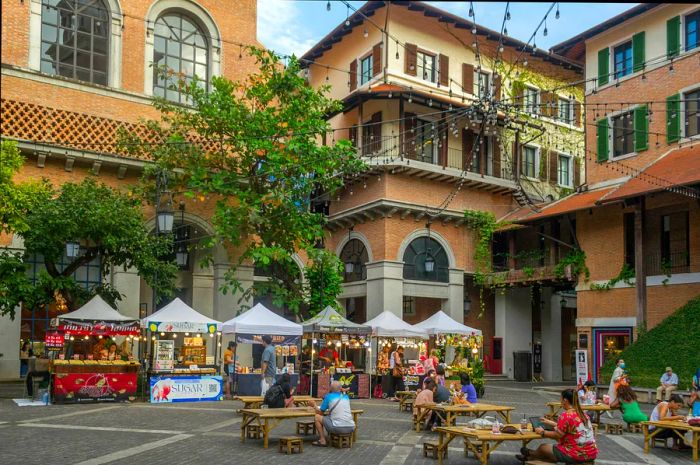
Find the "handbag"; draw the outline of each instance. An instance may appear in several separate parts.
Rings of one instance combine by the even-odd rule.
[[[500,432],[504,434],[516,434],[520,432],[515,426],[509,425],[505,425],[500,428]]]
[[[392,376],[395,377],[402,377],[403,375],[401,367],[397,366],[394,366],[393,370],[392,368]]]

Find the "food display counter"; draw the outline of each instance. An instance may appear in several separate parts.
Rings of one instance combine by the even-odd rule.
[[[67,360],[53,360],[51,367],[53,380],[52,385],[52,393],[55,402],[60,403],[103,401],[124,401],[136,396],[137,390],[137,380],[140,367],[139,362],[123,361]]]

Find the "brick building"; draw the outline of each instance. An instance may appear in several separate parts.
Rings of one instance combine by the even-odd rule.
[[[512,351],[531,350],[534,339],[546,339],[550,354],[560,353],[560,341],[549,337],[549,333],[533,334],[530,329],[531,283],[519,278],[520,287],[497,295],[487,291],[482,294],[472,279],[475,269],[475,232],[465,221],[464,210],[488,211],[500,218],[520,205],[553,200],[573,190],[583,177],[583,88],[568,83],[582,80],[583,67],[569,59],[543,51],[421,2],[393,2],[369,1],[304,54],[309,83],[314,86],[329,85],[331,96],[344,102],[342,111],[329,118],[335,133],[327,139],[349,138],[370,166],[365,175],[349,180],[344,191],[327,199],[329,239],[326,244],[347,264],[342,301],[350,318],[361,323],[388,309],[412,324],[423,320],[441,309],[463,323],[484,330],[485,350],[493,371],[512,375]],[[560,313],[562,295],[552,286],[541,294],[548,312]],[[545,377],[560,377],[557,356],[546,360]],[[483,117],[489,105],[500,109],[494,118]],[[511,124],[507,114],[515,114],[518,124]]]
[[[584,251],[590,279],[580,276],[577,284],[576,347],[588,350],[590,370],[594,379],[599,379],[600,367],[633,341],[640,326],[653,327],[690,299],[700,294],[700,114],[698,107],[700,92],[699,40],[700,8],[698,4],[641,4],[554,47],[553,51],[585,64],[586,92],[586,180],[577,193],[539,209],[520,209],[510,216],[529,229],[568,224],[574,232],[574,242],[564,241]]]
[[[234,10],[225,2],[210,0],[191,1],[187,0],[29,0],[2,3],[1,136],[16,141],[28,159],[17,180],[45,177],[55,184],[79,180],[89,175],[98,175],[98,180],[118,189],[126,189],[137,181],[147,161],[128,158],[117,153],[115,145],[118,127],[141,131],[140,118],[157,118],[159,113],[151,106],[153,94],[176,101],[181,97],[176,91],[166,90],[163,82],[154,78],[152,64],[165,65],[188,76],[197,75],[206,79],[219,74],[234,80],[243,79],[255,66],[253,59],[240,55],[240,44],[256,45],[256,0],[238,0]],[[239,306],[235,297],[217,292],[231,261],[227,251],[221,245],[214,252],[213,266],[201,267],[195,253],[191,254],[188,265],[178,275],[179,296],[199,311],[222,321],[234,316]],[[24,308],[15,320],[0,318],[0,378],[19,374],[19,340],[43,341],[44,331],[55,311]],[[119,308],[122,313],[136,317],[153,311],[151,290],[133,270],[113,270],[103,277],[100,262],[76,271],[76,279],[86,286],[108,279],[125,296]],[[210,203],[185,199],[184,223],[193,238],[213,232],[209,220],[214,207]],[[245,286],[254,285],[253,267],[242,267],[238,273]],[[0,246],[22,249],[21,241],[12,237],[0,237]],[[41,268],[41,257],[33,257],[33,273]],[[153,211],[147,210],[148,225],[153,227]]]

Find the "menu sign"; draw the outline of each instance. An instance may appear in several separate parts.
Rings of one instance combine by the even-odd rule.
[[[174,341],[170,340],[155,340],[155,360],[154,365],[155,371],[171,371],[174,367]]]
[[[64,337],[63,333],[56,331],[46,331],[45,347],[50,350],[59,350],[63,348],[64,344]]]

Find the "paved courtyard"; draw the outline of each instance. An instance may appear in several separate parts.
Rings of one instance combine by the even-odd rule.
[[[360,420],[358,441],[351,449],[315,448],[307,441],[302,455],[285,456],[276,451],[276,438],[294,433],[294,420],[285,421],[273,431],[270,449],[264,450],[260,440],[248,440],[244,445],[239,440],[240,416],[234,412],[241,404],[236,402],[165,405],[152,405],[143,403],[125,404],[57,405],[45,407],[18,407],[9,398],[0,401],[0,464],[79,464],[83,465],[114,464],[206,464],[229,463],[252,464],[364,464],[402,465],[435,464],[435,460],[422,457],[421,443],[438,438],[434,433],[416,433],[411,430],[411,417],[409,413],[399,411],[396,403],[378,400],[353,400],[353,407],[366,410]],[[643,454],[641,434],[626,433],[622,436],[611,436],[601,433],[597,439],[601,451],[597,465],[621,465],[631,463],[647,463],[657,465],[692,463],[690,451],[678,452],[656,449],[649,455]],[[545,402],[557,399],[557,395],[535,387],[506,382],[495,382],[487,386],[486,401],[515,406],[514,419],[519,419],[522,414],[537,415],[545,412]],[[498,465],[517,465],[514,455],[518,446],[507,444],[495,452],[490,463]],[[445,464],[477,464],[473,458],[463,458],[461,443],[454,441]]]

